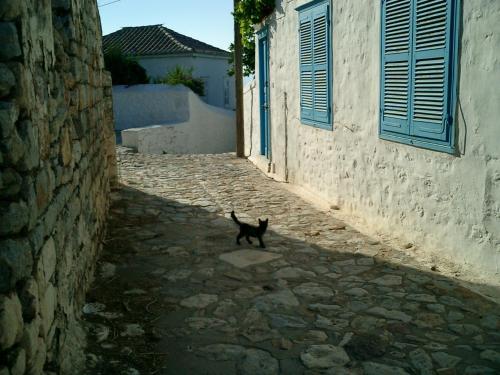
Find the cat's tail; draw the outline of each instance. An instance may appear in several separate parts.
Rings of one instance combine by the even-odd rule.
[[[231,213],[231,217],[235,222],[236,224],[241,225],[240,221],[237,218],[234,212],[234,209]]]

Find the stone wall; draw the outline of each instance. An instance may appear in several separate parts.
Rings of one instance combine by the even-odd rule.
[[[110,186],[116,176],[110,76],[103,69],[100,21],[95,0],[0,0],[0,375],[56,373],[75,373],[80,359],[78,355],[81,333],[77,320],[103,238]]]
[[[361,1],[339,0],[331,1],[331,24],[333,93],[332,98],[333,130],[318,129],[301,123],[300,112],[298,12],[294,9],[310,0],[277,1],[276,12],[267,19],[270,50],[270,94],[271,170],[276,172],[272,177],[289,180],[337,206],[361,228],[369,233],[392,237],[415,244],[422,256],[447,258],[462,266],[462,274],[474,273],[496,283],[500,281],[500,148],[499,143],[500,93],[500,1],[494,0],[459,1],[461,14],[458,98],[456,121],[458,155],[451,155],[379,139],[380,51],[380,1]],[[255,90],[248,90],[246,97],[245,132],[248,153],[252,148],[251,159],[267,171],[267,165],[259,155],[260,126],[257,83]]]

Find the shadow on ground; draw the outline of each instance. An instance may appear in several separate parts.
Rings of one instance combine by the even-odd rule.
[[[453,280],[432,272],[424,272],[369,256],[385,246],[365,237],[327,215],[315,228],[308,225],[309,215],[324,215],[313,210],[286,222],[287,211],[275,216],[269,207],[270,229],[264,238],[267,253],[277,254],[277,259],[240,268],[219,259],[219,255],[245,249],[260,250],[256,245],[235,245],[237,227],[225,212],[166,199],[122,185],[113,195],[108,234],[93,288],[89,291],[83,316],[89,331],[88,374],[321,374],[500,374],[500,319],[498,306],[461,286]],[[329,246],[322,245],[326,237],[331,241]]]

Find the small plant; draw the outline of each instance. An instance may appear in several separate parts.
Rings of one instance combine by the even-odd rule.
[[[150,83],[144,68],[133,57],[123,54],[120,48],[116,47],[112,47],[104,53],[105,68],[111,73],[113,85],[129,85]]]
[[[178,65],[173,69],[174,70],[169,71],[165,77],[160,79],[155,82],[158,83],[162,83],[172,85],[176,85],[181,84],[191,89],[192,91],[200,96],[205,96],[205,87],[203,79],[193,77],[193,68],[184,68]]]

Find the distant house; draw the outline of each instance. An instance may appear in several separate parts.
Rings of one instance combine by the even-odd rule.
[[[202,99],[209,104],[228,109],[235,109],[235,99],[234,80],[228,74],[230,53],[218,48],[178,33],[161,25],[153,25],[149,26],[127,27],[103,37],[104,52],[112,47],[119,47],[123,53],[136,57],[141,66],[145,68],[147,73],[152,79],[164,77],[167,73],[178,65],[188,68],[193,68],[193,75],[202,79],[205,83],[205,95]]]
[[[369,232],[394,236],[467,267],[472,267],[486,277],[499,279],[500,270],[500,1],[416,0],[352,1],[348,0],[276,0],[276,10],[256,28],[256,81],[247,88],[245,103],[245,146],[251,160],[275,178],[298,185],[330,203],[344,214],[357,217]]]

